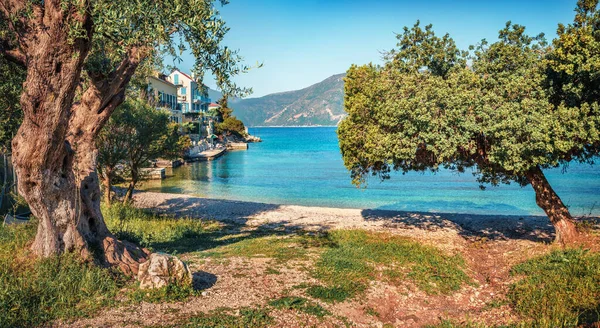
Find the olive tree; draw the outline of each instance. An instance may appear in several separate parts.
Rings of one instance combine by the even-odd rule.
[[[105,263],[118,266],[126,272],[137,273],[138,265],[147,255],[137,246],[117,240],[106,227],[100,208],[100,190],[96,167],[97,150],[94,140],[117,106],[123,102],[127,85],[135,71],[147,61],[167,54],[176,57],[186,48],[196,57],[195,70],[200,78],[205,70],[212,71],[219,86],[227,92],[243,92],[230,83],[230,77],[247,69],[238,64],[240,59],[237,53],[220,44],[228,29],[220,17],[213,0],[149,0],[127,1],[97,0],[0,0],[0,19],[7,27],[0,34],[0,54],[27,70],[20,101],[24,120],[12,142],[13,162],[18,178],[18,189],[30,206],[32,213],[40,220],[32,250],[43,257],[68,251],[75,252],[87,258],[91,257],[90,247],[103,250],[101,258]]]
[[[559,36],[550,46],[541,35],[533,37],[526,35],[524,26],[508,23],[499,33],[499,39],[491,44],[484,40],[469,52],[459,50],[450,36],[436,37],[431,25],[421,28],[419,23],[398,35],[398,48],[386,54],[386,63],[380,67],[372,65],[350,67],[345,82],[345,109],[349,115],[340,125],[338,132],[343,159],[357,185],[364,184],[366,175],[377,175],[384,179],[389,178],[391,171],[436,171],[443,167],[464,172],[466,168],[472,168],[482,186],[515,182],[523,186],[531,184],[536,195],[536,202],[546,213],[556,230],[556,241],[570,243],[579,236],[574,221],[568,210],[546,179],[543,169],[565,165],[574,160],[589,162],[598,154],[600,143],[599,93],[600,71],[600,20],[595,1],[579,1],[574,25],[559,27]]]

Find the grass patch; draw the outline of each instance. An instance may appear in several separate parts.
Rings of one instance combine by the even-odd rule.
[[[315,239],[321,238],[306,234],[293,234],[285,236],[275,235],[269,235],[261,236],[254,231],[255,236],[243,239],[211,251],[209,256],[224,257],[274,258],[277,264],[291,260],[306,259],[310,248],[322,244]]]
[[[129,205],[125,205],[120,203],[116,203],[109,207],[103,204],[102,210],[107,227],[119,238],[133,242],[150,249],[160,249],[167,252],[171,247],[171,253],[177,253],[177,248],[169,246],[176,246],[176,243],[191,239],[195,240],[205,235],[218,231],[222,228],[220,224],[214,221],[209,221],[185,218],[176,218],[156,215]]]
[[[105,306],[111,304],[120,288],[125,285],[124,276],[115,271],[101,268],[89,263],[84,263],[72,253],[44,259],[37,259],[28,249],[27,245],[34,237],[37,224],[33,222],[23,225],[0,227],[0,327],[24,327],[39,326],[60,318],[65,319],[90,315]]]
[[[365,307],[364,310],[365,313],[371,316],[375,317],[379,317],[380,314],[373,308],[371,307]]]
[[[457,323],[451,320],[443,319],[439,324],[433,325],[428,325],[424,327],[429,328],[491,328],[491,326],[488,326],[484,324],[478,323],[466,322],[468,323]],[[494,326],[494,328],[515,327],[522,327],[520,326]]]
[[[570,327],[597,322],[600,318],[600,254],[578,249],[558,250],[547,255],[524,262],[513,267],[512,274],[523,276],[523,279],[512,285],[508,294],[508,298],[515,310],[522,315],[531,319],[531,326],[548,327]]]
[[[183,286],[175,284],[170,284],[164,287],[156,289],[143,290],[138,288],[134,289],[129,295],[130,300],[134,302],[141,302],[143,301],[151,303],[176,302],[184,301],[193,296],[198,296],[201,292],[194,289],[193,286]]]
[[[265,271],[265,274],[272,275],[278,275],[282,273],[276,269],[275,269],[271,267],[267,267]]]
[[[356,294],[363,291],[367,287],[363,284],[359,283],[351,284],[350,282],[342,285],[334,286],[330,286],[312,285],[307,288],[306,291],[307,294],[312,297],[330,303],[341,302],[347,299],[352,297]]]
[[[289,297],[283,297],[273,301],[269,302],[269,305],[277,309],[295,310],[301,312],[321,318],[331,314],[330,312],[326,310],[320,305],[301,297],[287,296]]]
[[[442,293],[447,294],[460,289],[462,285],[471,281],[464,271],[465,266],[464,261],[459,255],[453,256],[444,255],[441,251],[433,247],[425,246],[409,239],[382,233],[369,232],[362,230],[338,230],[330,233],[329,238],[334,246],[325,250],[316,264],[313,275],[324,282],[326,286],[312,286],[307,289],[307,293],[313,297],[330,302],[341,301],[354,296],[366,289],[368,282],[382,277],[392,283],[400,283],[406,279],[410,280],[422,290],[430,294]]]
[[[260,308],[244,308],[237,310],[225,308],[221,308],[210,312],[206,314],[202,314],[192,317],[185,323],[181,325],[177,325],[177,327],[205,327],[234,328],[244,328],[263,327],[267,326],[273,322],[273,318],[268,314],[267,310]]]

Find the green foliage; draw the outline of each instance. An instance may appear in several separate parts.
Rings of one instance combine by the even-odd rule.
[[[133,98],[123,103],[113,114],[101,132],[96,141],[98,152],[98,166],[103,178],[111,181],[119,176],[131,179],[130,190],[134,187],[139,180],[144,178],[141,169],[147,166],[150,160],[161,157],[172,159],[182,157],[192,144],[188,136],[180,135],[178,125],[170,122],[168,113],[154,108],[144,100]],[[124,170],[117,171],[118,164],[124,164]]]
[[[217,133],[222,134],[230,135],[234,135],[240,137],[245,137],[246,133],[244,123],[238,119],[234,116],[227,117],[223,122],[217,124]]]
[[[29,252],[27,245],[34,237],[36,224],[33,222],[25,225],[11,226],[0,226],[0,287],[0,327],[28,327],[42,325],[59,318],[70,318],[91,315],[104,306],[111,304],[116,294],[124,284],[122,275],[111,270],[98,267],[90,263],[84,263],[73,254],[66,254],[61,256],[39,259]]]
[[[8,61],[0,53],[0,95],[2,95],[0,98],[0,153],[6,153],[10,151],[11,145],[11,141],[21,122],[22,118],[22,113],[19,101],[23,82],[25,78],[25,70],[21,67]]]
[[[233,110],[228,107],[228,102],[226,96],[218,101],[218,103],[220,106],[217,111],[217,121],[219,122],[216,126],[216,130],[219,135],[224,133],[228,135],[234,135],[238,137],[244,137],[247,135],[245,129],[244,123],[240,120],[236,118],[236,116],[232,115]]]
[[[151,249],[155,248],[155,246],[169,242],[176,242],[184,238],[189,237],[200,236],[214,231],[220,229],[220,225],[215,222],[196,219],[182,218],[162,217],[131,206],[127,204],[114,204],[110,207],[103,205],[102,212],[107,226],[118,238],[130,241]]]
[[[332,314],[321,306],[304,298],[300,297],[287,296],[289,297],[283,297],[269,302],[269,305],[277,309],[295,310],[301,312],[322,318],[323,317]]]
[[[435,35],[430,25],[422,30],[418,23],[398,36],[398,49],[387,54],[385,66],[351,66],[345,80],[345,108],[349,115],[341,124],[338,130],[340,145],[346,167],[351,171],[354,184],[364,184],[367,175],[377,175],[383,179],[388,178],[391,171],[435,171],[442,167],[463,171],[471,167],[481,183],[499,184],[515,181],[523,185],[528,183],[525,174],[534,168],[545,168],[563,165],[574,159],[586,160],[598,154],[600,143],[599,71],[596,65],[600,60],[597,1],[579,2],[579,13],[575,21],[586,21],[563,28],[553,47],[549,47],[542,35],[531,37],[526,34],[524,26],[508,23],[499,33],[499,40],[491,44],[484,40],[468,55],[458,50],[453,40],[447,35],[441,38]]]
[[[93,49],[86,61],[86,69],[89,75],[107,74],[116,68],[127,51],[140,46],[152,51],[146,66],[162,68],[162,58],[168,56],[179,59],[184,51],[190,52],[196,60],[194,71],[201,81],[206,70],[212,72],[220,89],[229,94],[245,95],[252,90],[239,88],[232,83],[231,77],[247,71],[249,67],[237,65],[242,59],[237,52],[221,44],[228,30],[217,9],[217,4],[225,5],[228,1],[182,0],[167,1],[141,0],[136,2],[101,0],[92,1],[92,16],[94,27]],[[69,0],[68,2],[77,7],[79,2]]]
[[[330,232],[330,238],[335,246],[325,250],[316,264],[313,275],[327,285],[325,286],[312,286],[307,289],[307,293],[312,296],[329,302],[340,301],[353,297],[367,288],[368,282],[376,279],[379,275],[383,275],[390,283],[398,284],[407,279],[426,292],[432,294],[442,293],[447,294],[460,289],[465,283],[470,283],[470,279],[464,271],[464,262],[459,255],[453,256],[443,255],[439,250],[432,247],[424,246],[408,239],[379,233],[373,233],[360,230],[341,230]]]
[[[515,266],[511,271],[513,275],[522,276],[523,278],[511,286],[508,297],[516,311],[531,320],[531,325],[538,327],[574,327],[585,324],[591,324],[600,320],[600,254],[578,249],[556,251],[544,256],[530,260]]]

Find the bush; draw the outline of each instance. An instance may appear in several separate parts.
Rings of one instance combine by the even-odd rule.
[[[512,275],[522,275],[523,278],[511,286],[508,297],[516,311],[530,319],[532,326],[547,327],[572,327],[597,322],[600,318],[600,254],[578,249],[555,251],[545,256],[530,260],[515,266],[512,270]]]
[[[70,254],[42,259],[38,259],[28,251],[28,245],[34,236],[36,225],[35,222],[24,225],[0,227],[0,287],[0,327],[25,327],[38,326],[52,321],[59,318],[69,318],[88,315],[111,303],[119,289],[124,285],[123,275],[111,270],[102,268],[90,263],[84,263],[75,254]]]
[[[246,133],[244,123],[238,119],[234,115],[229,117],[225,118],[223,122],[217,125],[217,133],[225,133],[229,135],[233,134],[239,137],[245,137]]]

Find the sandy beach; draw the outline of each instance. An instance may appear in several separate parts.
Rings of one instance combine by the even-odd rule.
[[[483,238],[490,240],[520,240],[532,242],[551,242],[555,231],[546,216],[515,216],[406,212],[381,210],[313,207],[290,205],[280,205],[261,203],[202,198],[188,195],[150,192],[137,192],[134,196],[134,203],[137,207],[175,216],[199,218],[242,224],[253,227],[275,228],[280,227],[291,229],[324,230],[331,229],[362,229],[384,231],[445,245],[450,248],[463,247],[467,240]]]

